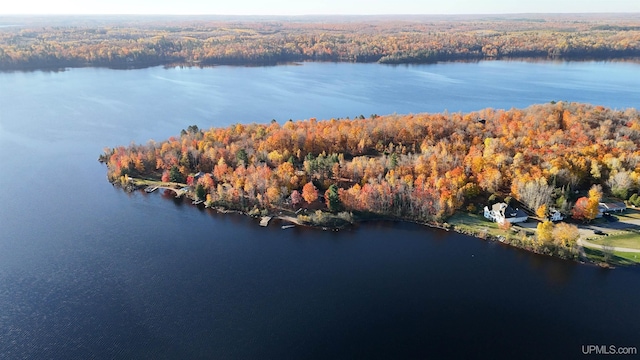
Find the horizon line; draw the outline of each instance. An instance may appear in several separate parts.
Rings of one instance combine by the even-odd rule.
[[[599,15],[597,14],[608,15],[614,14],[621,15],[629,15],[640,14],[640,12],[587,12],[526,12],[492,13],[420,13],[416,14],[408,13],[386,13],[364,14],[347,13],[341,14],[321,13],[315,14],[311,13],[307,14],[225,14],[205,13],[199,14],[195,13],[191,14],[150,13],[6,13],[8,14],[0,13],[0,16],[174,16],[178,17],[182,16],[186,17],[203,16],[222,16],[245,17],[310,17],[314,16],[333,17],[343,17],[347,16],[354,17],[396,16],[481,16],[492,15],[496,16],[517,15]]]

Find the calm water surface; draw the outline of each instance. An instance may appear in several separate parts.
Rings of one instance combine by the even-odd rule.
[[[96,160],[103,147],[166,138],[194,123],[203,128],[237,123],[379,114],[477,110],[485,107],[508,108],[555,100],[588,102],[617,108],[638,107],[640,66],[632,63],[532,63],[499,61],[411,66],[308,63],[300,66],[149,69],[136,70],[76,69],[60,72],[0,72],[0,358],[128,358],[295,358],[581,358],[581,345],[640,346],[640,272],[637,268],[608,271],[536,255],[471,238],[403,223],[362,224],[348,231],[335,233],[304,229],[260,228],[255,220],[236,215],[219,215],[160,194],[125,193],[106,182],[105,169]]]

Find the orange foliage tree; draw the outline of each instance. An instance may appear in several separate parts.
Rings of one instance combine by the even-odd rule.
[[[318,193],[317,189],[312,182],[307,182],[309,183],[305,184],[302,190],[302,196],[306,202],[310,204],[318,199]]]

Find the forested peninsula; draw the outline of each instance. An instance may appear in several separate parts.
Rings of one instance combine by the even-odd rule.
[[[536,252],[577,259],[579,255],[576,243],[578,236],[576,225],[546,221],[552,209],[577,222],[589,222],[597,216],[597,205],[605,196],[639,206],[640,172],[640,115],[635,109],[617,110],[581,103],[553,102],[521,109],[499,110],[491,108],[469,113],[407,114],[322,120],[312,119],[279,123],[274,120],[267,124],[237,124],[224,128],[200,129],[194,125],[165,141],[105,149],[99,160],[106,163],[110,182],[130,188],[150,185],[173,187],[210,206],[254,215],[289,214],[299,223],[335,227],[359,220],[387,218],[419,222],[470,233],[476,236],[497,238],[504,242]],[[498,226],[482,217],[482,209],[502,201],[541,219],[535,232],[513,232],[508,221]],[[481,226],[469,227],[464,225],[479,222]]]
[[[41,69],[93,66],[128,68],[169,65],[209,66],[214,65],[269,65],[287,62],[313,61],[376,62],[388,64],[417,63],[431,63],[441,61],[469,61],[518,58],[579,60],[598,59],[626,59],[640,57],[640,21],[635,14],[561,14],[531,15],[422,16],[368,16],[233,18],[207,17],[42,17],[38,18],[0,17],[0,70]]]

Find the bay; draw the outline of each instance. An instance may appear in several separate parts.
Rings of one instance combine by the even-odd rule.
[[[640,272],[636,269],[605,270],[541,256],[468,237],[402,223],[369,223],[338,233],[303,229],[260,228],[255,220],[236,215],[219,215],[160,194],[125,193],[106,182],[105,168],[96,161],[103,147],[165,139],[194,123],[203,128],[240,123],[340,117],[376,114],[479,110],[486,107],[508,108],[561,100],[587,102],[620,109],[638,106],[640,64],[621,62],[489,62],[399,66],[371,64],[315,63],[271,67],[155,68],[128,70],[89,68],[52,72],[0,72],[0,304],[0,358],[424,358],[453,357],[562,358],[582,356],[581,345],[639,346],[640,332]]]

